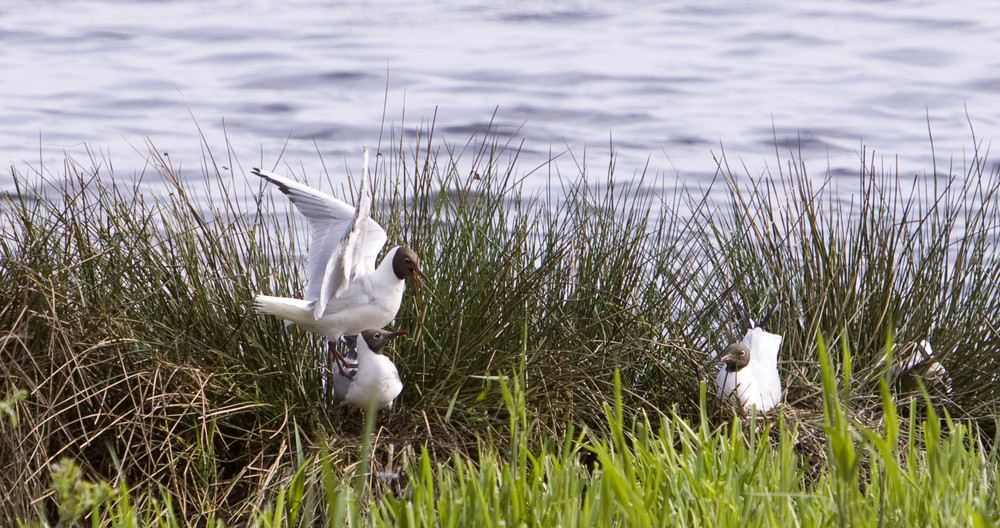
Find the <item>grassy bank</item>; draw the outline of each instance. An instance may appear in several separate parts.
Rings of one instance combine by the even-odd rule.
[[[824,462],[810,475],[810,458],[799,451],[804,432],[780,415],[774,420],[734,418],[715,427],[704,412],[696,425],[672,412],[667,415],[626,415],[617,386],[615,400],[604,405],[602,432],[583,430],[539,443],[524,404],[525,393],[519,385],[499,384],[510,416],[505,450],[485,440],[475,450],[441,461],[424,449],[403,458],[396,475],[371,471],[367,460],[350,468],[338,468],[327,452],[299,457],[298,466],[264,503],[256,505],[246,522],[265,527],[330,525],[431,527],[442,526],[768,526],[994,526],[1000,519],[996,490],[1000,469],[996,447],[986,446],[974,426],[939,417],[930,405],[919,415],[914,405],[900,418],[887,381],[882,382],[882,411],[887,420],[874,430],[848,419],[832,364],[823,349],[825,413],[821,424],[829,439]],[[168,494],[162,492],[136,504],[145,492],[85,480],[77,466],[65,460],[52,466],[52,488],[60,520],[71,525],[88,516],[110,526],[185,526]],[[200,521],[207,526],[224,526],[220,519],[210,515]],[[701,385],[701,409],[707,409],[705,385]],[[372,446],[367,435],[364,450]]]
[[[56,482],[110,482],[90,489],[93,502],[148,515],[244,525],[268,512],[296,512],[293,525],[321,519],[418,524],[437,508],[495,511],[512,519],[561,509],[582,525],[676,510],[691,525],[710,514],[750,520],[829,519],[830,507],[862,519],[896,519],[893,508],[913,507],[901,490],[911,485],[950,502],[934,519],[996,519],[994,443],[998,341],[992,318],[1000,309],[996,247],[998,173],[977,156],[958,176],[931,175],[928,188],[862,164],[857,195],[836,201],[798,164],[760,178],[737,177],[722,163],[715,188],[729,195],[723,203],[693,191],[657,192],[659,181],[616,182],[613,175],[553,180],[552,197],[523,192],[514,166],[498,166],[503,144],[474,143],[458,154],[446,154],[429,137],[383,150],[373,214],[391,236],[419,250],[432,281],[424,290],[408,292],[395,326],[411,332],[392,352],[405,386],[395,411],[381,415],[370,437],[360,416],[329,405],[321,391],[316,338],[251,312],[254,293],[295,295],[301,283],[304,223],[272,192],[246,176],[249,167],[206,163],[199,176],[181,172],[152,150],[146,182],[164,182],[164,193],[144,196],[136,179],[70,161],[43,183],[15,171],[20,193],[4,206],[0,258],[0,396],[15,395],[0,407],[0,518],[55,521],[63,500]],[[760,314],[781,303],[768,329],[784,335],[780,366],[787,390],[785,408],[752,426],[732,421],[732,408],[699,394],[700,382],[715,377],[713,353],[744,333],[735,304]],[[916,383],[886,375],[920,339],[930,339],[954,390],[928,384],[926,406]],[[820,357],[821,337],[842,346],[824,380]],[[957,475],[953,485],[936,488],[926,476]],[[949,416],[943,431],[929,408]],[[239,199],[250,184],[256,203]]]

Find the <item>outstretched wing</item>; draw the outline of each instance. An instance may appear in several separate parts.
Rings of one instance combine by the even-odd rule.
[[[345,247],[345,264],[350,280],[358,276],[372,272],[375,268],[377,255],[387,241],[387,234],[370,216],[372,201],[372,196],[368,191],[371,187],[365,183],[371,183],[371,176],[369,170],[369,154],[367,148],[364,148],[364,162],[362,183],[351,232],[347,233],[344,237],[351,237],[350,244]],[[339,296],[343,289],[335,291],[335,296]]]
[[[305,296],[307,300],[317,301],[317,318],[323,314],[318,305],[325,305],[329,298],[321,299],[321,293],[327,280],[334,281],[325,288],[334,291],[343,283],[348,285],[350,278],[350,271],[356,269],[353,261],[345,268],[338,248],[354,229],[358,214],[357,208],[351,206],[345,202],[286,177],[254,168],[251,173],[278,186],[279,190],[284,193],[308,220],[311,228],[311,242],[307,260],[307,281]],[[352,255],[360,251],[370,260],[374,269],[374,260],[387,239],[385,231],[365,212],[361,229],[368,233],[362,242],[351,249]],[[328,279],[328,269],[335,273]],[[366,211],[371,208],[369,199]],[[341,273],[338,269],[347,270]]]
[[[314,312],[316,319],[320,318],[325,311],[330,300],[341,295],[355,278],[368,272],[364,265],[364,253],[371,221],[369,215],[371,204],[371,200],[366,192],[362,191],[353,219],[327,263]]]

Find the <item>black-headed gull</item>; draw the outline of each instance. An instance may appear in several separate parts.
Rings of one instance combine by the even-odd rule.
[[[338,199],[283,176],[253,168],[252,173],[276,185],[308,220],[311,230],[311,243],[307,261],[307,281],[304,299],[259,295],[254,299],[258,312],[270,314],[327,337],[333,352],[337,340],[345,335],[356,335],[367,329],[386,327],[395,317],[400,307],[406,279],[411,277],[420,288],[420,277],[427,278],[421,270],[418,255],[408,247],[398,246],[391,249],[376,267],[377,255],[388,239],[385,230],[370,218],[371,200],[363,185],[357,206],[353,207]],[[366,149],[364,175],[368,177],[368,154]],[[343,359],[336,353],[339,367],[344,368]]]
[[[759,411],[767,412],[780,403],[782,396],[781,382],[777,366],[777,357],[783,336],[766,332],[761,326],[772,314],[768,314],[758,326],[749,320],[749,328],[741,342],[729,345],[720,361],[722,365],[716,379],[719,388],[717,393],[720,398],[728,398],[735,395],[745,410],[755,406]]]
[[[357,356],[356,372],[351,378],[334,372],[333,377],[335,397],[344,404],[350,404],[365,410],[374,407],[375,409],[392,408],[393,401],[403,389],[397,369],[390,359],[380,353],[383,347],[398,336],[407,335],[405,331],[391,332],[384,329],[367,329],[362,332],[356,346]]]
[[[951,378],[945,368],[937,360],[937,356],[933,350],[929,341],[925,339],[917,345],[911,343],[901,348],[903,352],[910,350],[909,357],[897,367],[893,367],[890,371],[890,379],[899,380],[906,376],[922,379],[926,383],[938,384],[947,394],[952,392]]]

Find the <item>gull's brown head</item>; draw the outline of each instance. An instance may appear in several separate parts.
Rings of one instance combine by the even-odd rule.
[[[736,372],[744,368],[749,364],[750,356],[750,349],[741,343],[733,343],[727,347],[719,363],[725,364],[727,368],[730,372]]]
[[[402,246],[397,249],[393,259],[393,269],[395,274],[400,280],[404,280],[408,278],[413,279],[418,289],[421,287],[421,278],[427,281],[427,278],[420,268],[420,263],[419,258],[415,252],[408,247]]]
[[[377,354],[390,342],[396,338],[402,336],[407,335],[407,331],[400,331],[394,332],[384,329],[369,329],[362,332],[361,335],[370,350]]]

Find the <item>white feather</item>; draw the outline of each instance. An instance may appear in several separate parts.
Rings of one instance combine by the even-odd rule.
[[[254,300],[259,312],[270,314],[291,322],[307,330],[321,334],[334,341],[344,335],[355,335],[367,329],[387,327],[395,317],[401,305],[405,284],[395,274],[392,268],[392,261],[398,247],[389,251],[379,266],[374,272],[357,278],[342,295],[328,300],[326,307],[320,318],[316,319],[313,301],[258,295]]]
[[[318,302],[313,308],[316,319],[321,316],[331,297],[343,293],[354,278],[375,271],[378,254],[388,239],[384,229],[370,217],[371,198],[364,184],[356,207],[327,194],[280,175],[255,169],[253,173],[276,185],[309,221],[311,234],[310,248],[307,258],[307,282],[305,292],[305,300]],[[367,174],[367,149],[365,153]]]
[[[356,278],[375,270],[374,259],[368,262],[365,254],[370,222],[374,223],[370,218],[371,199],[363,184],[360,197],[352,220],[336,248],[328,259],[314,311],[315,318],[319,319],[325,311],[330,299],[340,297]],[[365,169],[367,172],[368,154],[365,150]],[[379,248],[385,243],[384,231]]]
[[[901,363],[899,367],[893,367],[890,371],[890,378],[896,378],[903,375],[909,374],[920,375],[916,372],[917,366],[926,365],[926,369],[920,377],[929,382],[933,382],[937,381],[943,384],[944,389],[948,393],[952,392],[951,378],[945,368],[936,359],[935,353],[929,341],[924,339],[914,349],[906,360]]]

